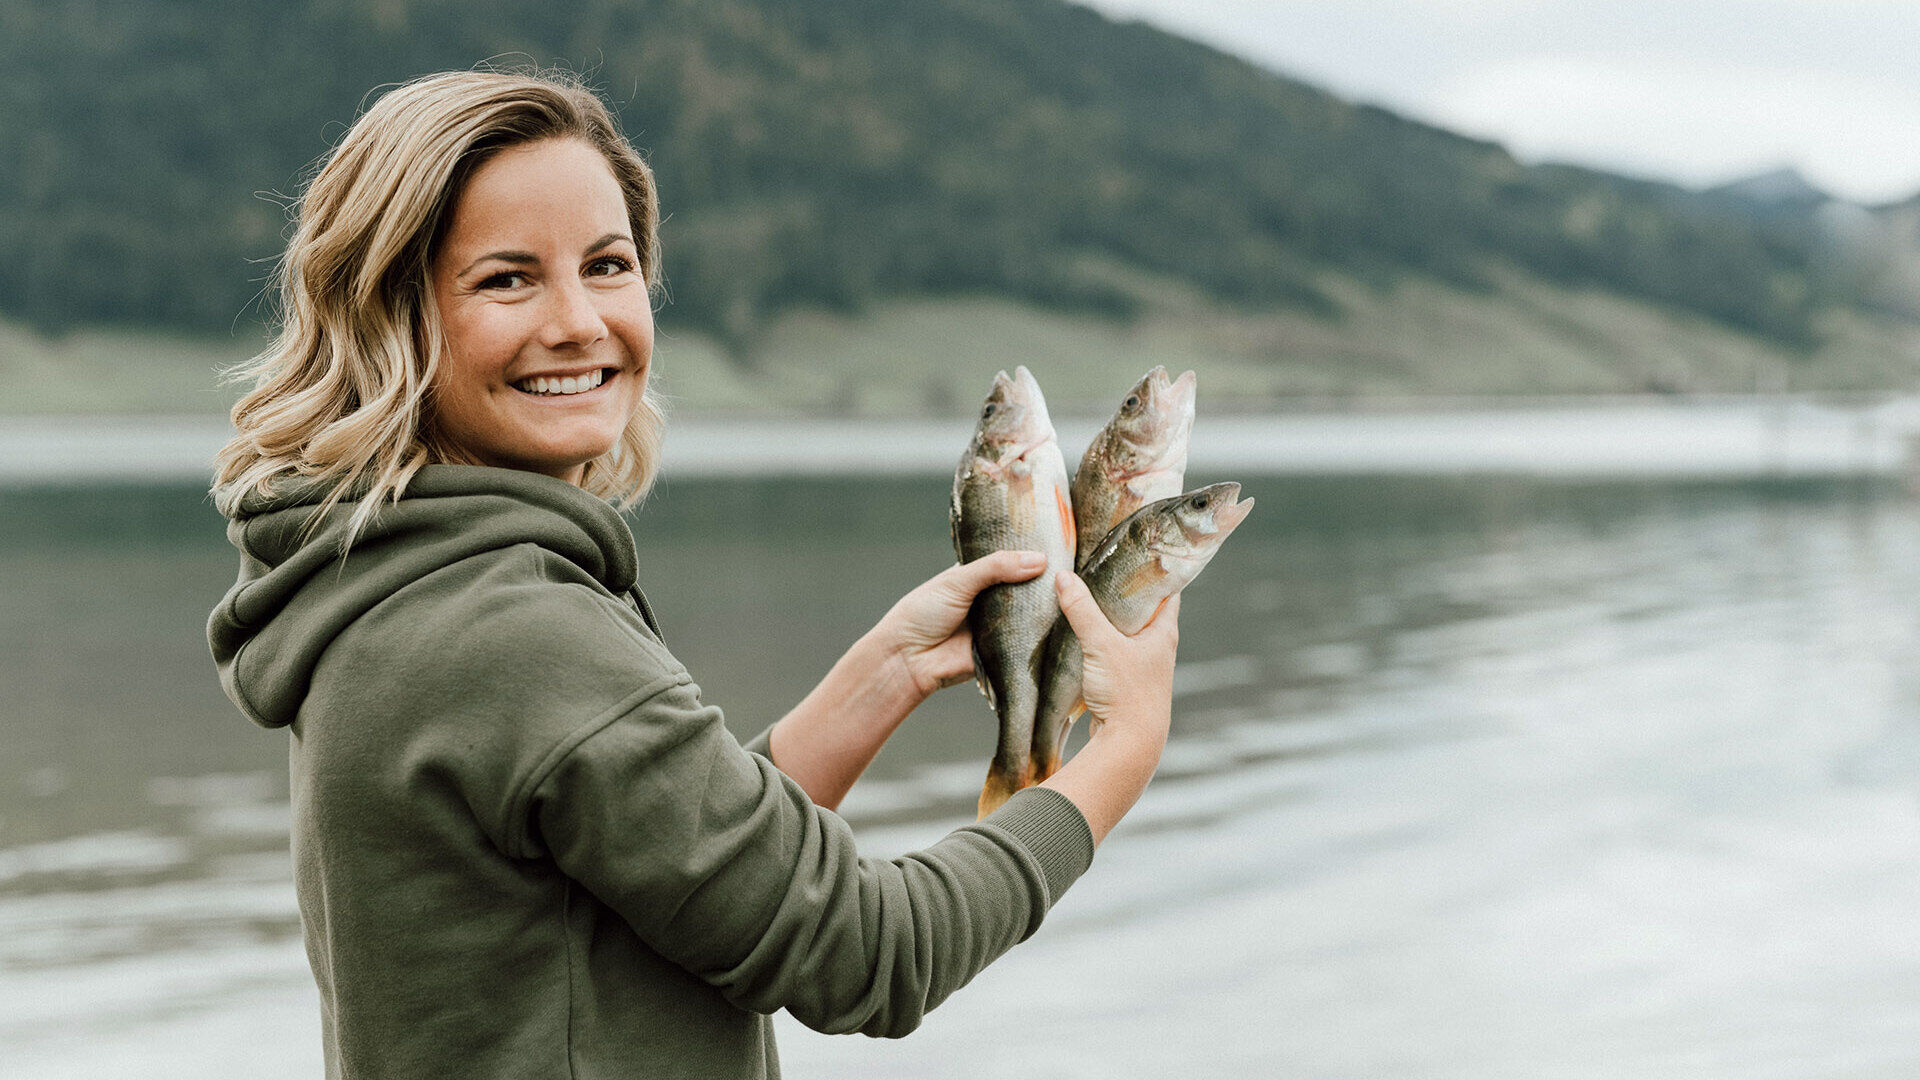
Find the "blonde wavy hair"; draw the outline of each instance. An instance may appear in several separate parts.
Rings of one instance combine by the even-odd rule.
[[[276,269],[278,334],[267,349],[229,374],[254,386],[231,411],[236,434],[217,456],[213,496],[221,512],[234,517],[246,493],[268,494],[290,478],[331,487],[310,523],[316,526],[343,497],[360,499],[344,537],[350,542],[387,501],[397,501],[422,465],[459,460],[434,432],[430,387],[447,346],[429,280],[431,262],[464,186],[478,167],[506,148],[552,138],[578,138],[601,152],[624,196],[644,282],[656,296],[659,288],[658,204],[652,171],[625,139],[608,107],[576,76],[559,70],[446,72],[412,80],[384,95],[356,120],[297,199],[293,237]],[[654,479],[665,422],[659,401],[650,388],[613,450],[586,465],[580,486],[625,508],[640,500]]]

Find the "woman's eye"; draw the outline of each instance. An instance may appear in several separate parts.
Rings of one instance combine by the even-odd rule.
[[[489,276],[481,281],[476,287],[480,289],[510,289],[516,287],[524,282],[526,275],[518,271],[504,271]]]
[[[612,276],[630,271],[634,268],[632,263],[623,256],[605,256],[595,260],[588,265],[588,276]]]

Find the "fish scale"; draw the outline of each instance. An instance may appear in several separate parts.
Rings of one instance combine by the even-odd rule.
[[[1038,550],[1048,558],[1047,570],[1029,581],[994,585],[980,592],[969,612],[976,677],[999,720],[998,743],[978,807],[982,817],[1035,779],[1031,754],[1035,719],[1040,705],[1040,661],[1048,632],[1059,611],[1053,584],[1056,571],[1073,565],[1075,538],[1067,472],[1039,387],[1027,369],[1018,366],[1013,377],[998,373],[971,441],[957,468],[949,514],[957,558],[966,563],[998,550]]]
[[[1076,564],[1084,577],[1103,542],[1142,505],[1181,494],[1194,415],[1197,376],[1191,370],[1172,380],[1164,366],[1156,366],[1139,379],[1088,446],[1070,483],[1076,530]],[[1078,643],[1063,619],[1057,619],[1041,649],[1040,683],[1042,690],[1030,752],[1036,779],[1044,779],[1059,767],[1067,723],[1079,710],[1080,680]]]
[[[1182,493],[1196,393],[1196,374],[1190,370],[1171,381],[1164,366],[1156,366],[1139,380],[1084,453],[1071,482],[1077,536],[1075,565],[1084,566],[1111,530],[1148,502]]]
[[[1238,501],[1239,484],[1224,482],[1147,504],[1110,531],[1079,571],[1093,599],[1117,630],[1129,636],[1141,632],[1167,598],[1177,593],[1199,575],[1227,537],[1251,509],[1255,500]],[[1036,778],[1044,779],[1059,768],[1069,725],[1081,710],[1085,655],[1064,614],[1056,619],[1041,650],[1043,697],[1035,722],[1035,740],[1031,755]]]

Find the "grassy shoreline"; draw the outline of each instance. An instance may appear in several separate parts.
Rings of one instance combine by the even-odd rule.
[[[1426,409],[1445,402],[1518,403],[1535,400],[1797,394],[1876,395],[1920,389],[1920,325],[1857,314],[1831,315],[1820,349],[1803,354],[1707,321],[1605,293],[1554,288],[1516,278],[1483,295],[1412,279],[1384,289],[1330,280],[1343,305],[1339,315],[1221,310],[1169,288],[1156,305],[1130,322],[1052,311],[989,296],[890,301],[854,316],[807,310],[786,313],[744,350],[731,354],[711,338],[678,330],[670,309],[660,317],[654,359],[655,386],[679,415],[706,417],[932,418],[969,415],[996,370],[1026,363],[1040,379],[1056,415],[1104,415],[1140,372],[1156,364],[1200,372],[1199,408],[1204,415],[1340,410]],[[125,328],[88,328],[55,339],[0,320],[0,415],[224,415],[241,391],[219,375],[265,346],[258,326],[211,338]]]

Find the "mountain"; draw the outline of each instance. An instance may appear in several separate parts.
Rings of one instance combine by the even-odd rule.
[[[1783,166],[1708,188],[1705,195],[1740,200],[1765,207],[1807,210],[1832,200],[1832,196],[1812,183],[1796,167]]]
[[[1094,341],[1119,360],[1234,366],[1233,385],[1251,398],[1333,393],[1871,385],[1912,380],[1901,317],[1826,240],[1818,209],[1795,199],[1789,181],[1705,193],[1563,165],[1523,165],[1503,148],[1344,99],[1200,44],[1056,0],[587,0],[567,6],[514,0],[481,9],[442,0],[8,0],[0,15],[0,363],[38,349],[28,369],[58,379],[73,355],[110,356],[134,333],[225,334],[271,316],[261,295],[302,179],[379,87],[420,74],[489,61],[570,65],[602,87],[660,177],[668,300],[660,324],[688,357],[695,402],[864,402],[874,369],[827,371],[860,348],[922,364],[884,406],[938,408],[955,394],[946,368],[973,345],[1084,355]],[[801,356],[823,368],[808,385],[770,391]]]

